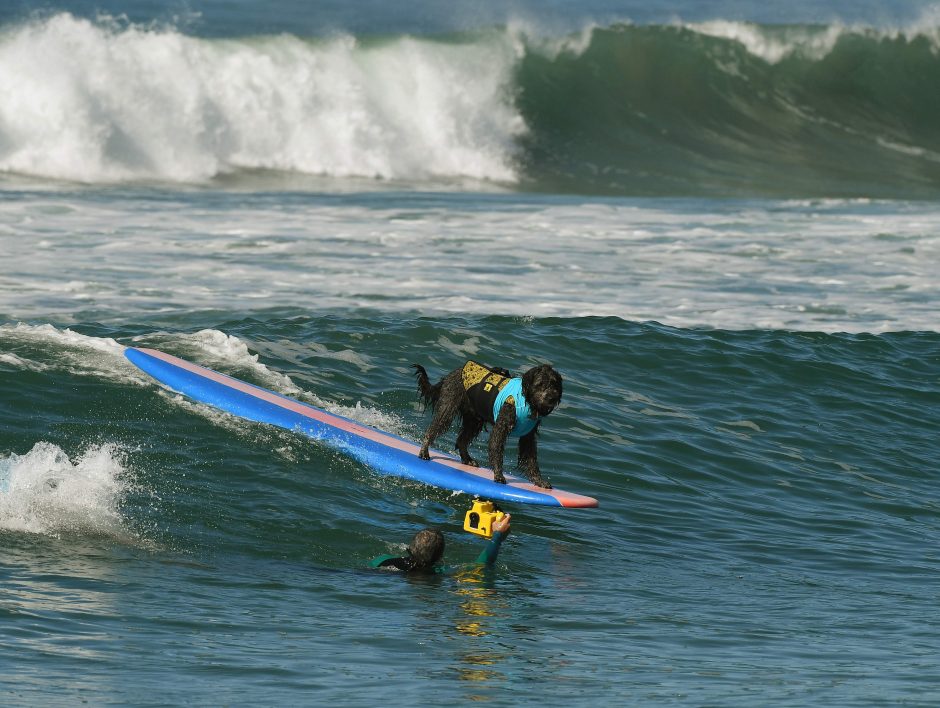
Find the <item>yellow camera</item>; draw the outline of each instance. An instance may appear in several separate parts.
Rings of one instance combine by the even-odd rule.
[[[477,535],[487,538],[491,538],[493,534],[492,524],[504,516],[503,512],[499,511],[491,501],[474,500],[472,507],[466,514],[464,524],[464,530]]]

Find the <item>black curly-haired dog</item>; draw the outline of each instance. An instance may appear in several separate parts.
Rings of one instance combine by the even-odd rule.
[[[449,373],[440,382],[432,385],[424,366],[413,364],[420,398],[434,410],[433,418],[426,432],[419,455],[424,460],[430,459],[429,449],[437,437],[449,429],[455,417],[461,414],[462,424],[457,440],[457,447],[463,464],[478,466],[467,449],[488,423],[492,425],[488,446],[488,459],[497,483],[507,483],[503,471],[503,455],[507,438],[511,435],[519,437],[519,466],[532,483],[543,488],[551,488],[550,483],[541,476],[537,456],[537,434],[540,422],[556,408],[562,398],[562,377],[550,365],[544,364],[530,369],[521,377],[512,378],[506,369],[487,367],[469,360],[464,366]]]

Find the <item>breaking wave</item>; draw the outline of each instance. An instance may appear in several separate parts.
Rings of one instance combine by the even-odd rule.
[[[89,20],[63,13],[4,28],[0,45],[0,171],[42,179],[108,184],[139,180],[190,183],[265,173],[434,184],[487,181],[517,189],[627,195],[710,195],[935,197],[940,191],[940,135],[936,78],[940,73],[940,24],[930,15],[913,27],[891,29],[832,25],[767,26],[722,20],[695,24],[589,26],[569,36],[546,38],[520,24],[460,35],[304,38],[288,35],[217,39],[190,36],[177,30]]]

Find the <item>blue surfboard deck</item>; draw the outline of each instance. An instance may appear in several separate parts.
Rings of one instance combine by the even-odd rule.
[[[491,470],[464,465],[455,457],[433,450],[429,462],[418,457],[419,446],[414,442],[320,409],[154,349],[127,347],[124,354],[133,364],[166,386],[193,399],[213,406],[240,417],[299,432],[352,456],[381,473],[414,480],[438,487],[495,501],[577,508],[598,506],[597,499],[561,490],[540,488],[521,478],[506,474],[507,485],[493,482]]]

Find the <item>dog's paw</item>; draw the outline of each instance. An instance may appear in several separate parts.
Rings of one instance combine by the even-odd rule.
[[[479,464],[477,460],[471,457],[467,457],[467,458],[462,460],[462,463],[468,466],[473,467],[479,467]]]
[[[534,479],[533,478],[532,483],[538,487],[548,489],[552,489],[553,487],[549,481],[540,477],[538,477]]]
[[[507,484],[507,480],[502,472],[494,471],[494,482],[501,484]]]
[[[418,453],[418,457],[423,460],[431,460],[430,456],[429,451],[427,447],[422,447]]]

